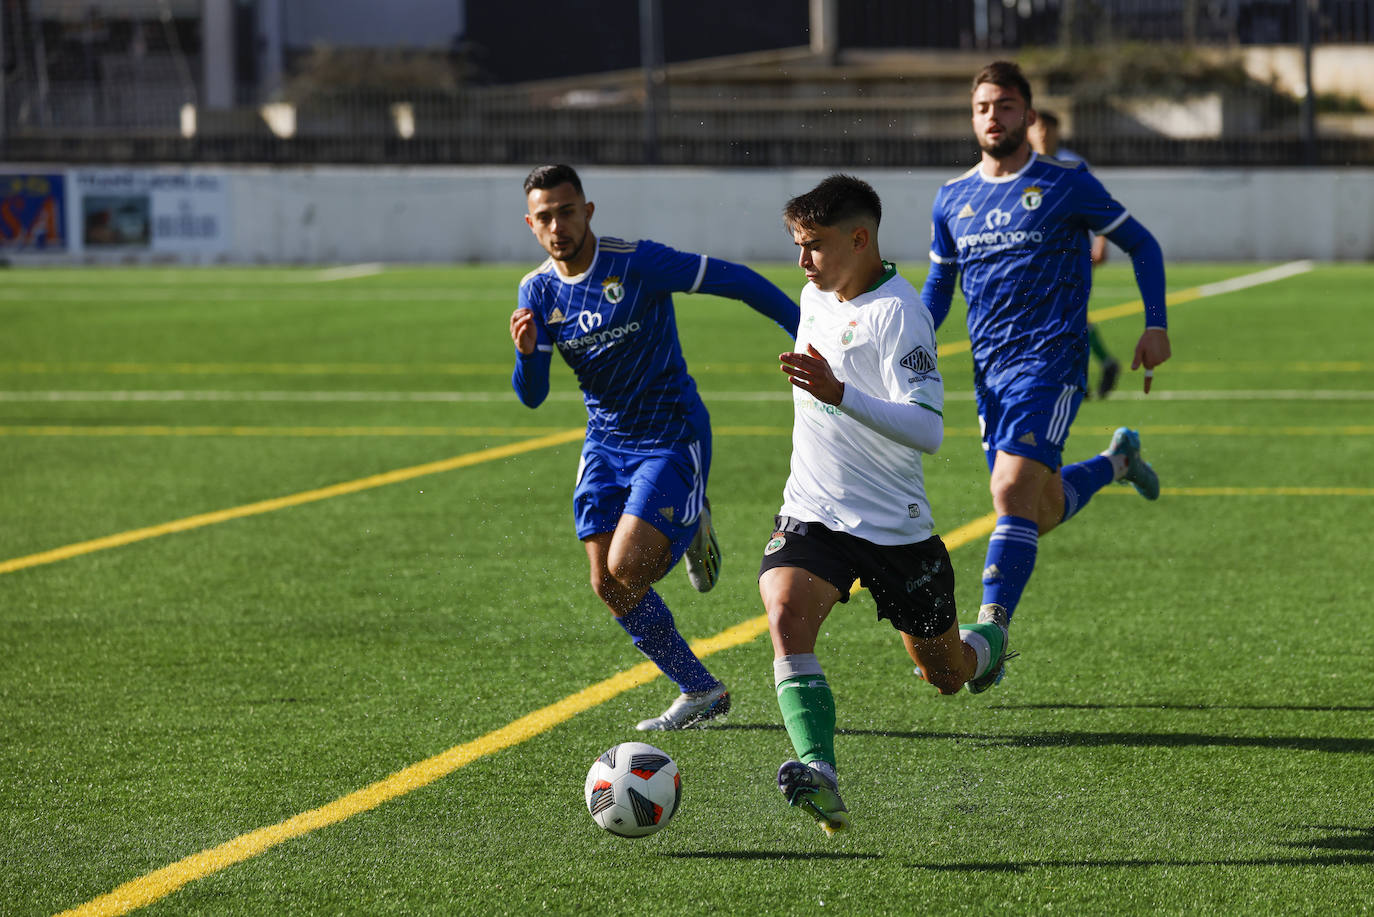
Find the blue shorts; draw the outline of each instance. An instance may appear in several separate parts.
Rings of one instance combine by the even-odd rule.
[[[998,451],[1033,459],[1056,471],[1061,467],[1063,450],[1072,423],[1084,397],[1084,391],[1080,385],[1033,377],[1024,377],[996,390],[980,384],[974,384],[982,441],[989,469],[993,468]]]
[[[621,516],[627,514],[643,519],[664,534],[671,542],[671,563],[675,565],[694,537],[705,498],[712,453],[711,438],[708,431],[700,440],[643,452],[606,446],[589,440],[584,444],[574,494],[576,532],[579,539],[615,531]]]

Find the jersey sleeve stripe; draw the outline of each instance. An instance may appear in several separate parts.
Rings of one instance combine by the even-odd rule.
[[[539,275],[548,271],[553,266],[553,260],[550,258],[547,259],[536,268],[525,275],[520,281],[519,286],[522,287],[529,281]]]
[[[708,259],[707,255],[701,255],[699,267],[696,277],[692,285],[686,292],[691,293],[696,293],[703,282],[707,267]]]
[[[911,403],[932,412],[938,416],[943,417],[943,412],[931,405],[918,401],[912,401]]]
[[[1118,217],[1105,227],[1096,231],[1098,235],[1106,235],[1110,233],[1131,217],[1129,211],[1123,211]]]
[[[940,255],[933,251],[929,251],[929,257],[932,262],[939,264],[952,264],[957,263],[958,258],[948,258]]]

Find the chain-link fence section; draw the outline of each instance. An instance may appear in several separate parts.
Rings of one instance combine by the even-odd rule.
[[[180,162],[522,163],[554,159],[596,164],[944,166],[977,158],[968,121],[969,78],[996,56],[1018,59],[1034,82],[1037,106],[1057,113],[1067,142],[1095,164],[1374,164],[1374,3],[1369,0],[882,0],[842,4],[835,0],[698,0],[690,5],[641,0],[492,3],[445,3],[330,3],[274,0],[0,0],[4,82],[0,100],[0,152],[11,161]],[[403,35],[406,45],[378,46],[408,7],[412,36],[433,16],[434,40]],[[391,11],[392,21],[368,23],[367,10]]]

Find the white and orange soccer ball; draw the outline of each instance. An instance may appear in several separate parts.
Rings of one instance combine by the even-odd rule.
[[[649,744],[631,741],[611,747],[594,761],[586,777],[585,798],[588,810],[598,825],[610,833],[624,837],[640,837],[654,833],[667,824],[677,811],[681,797],[681,781],[678,767],[668,754]]]

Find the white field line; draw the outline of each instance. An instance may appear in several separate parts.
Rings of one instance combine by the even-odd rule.
[[[1312,260],[1299,260],[1261,271],[1199,286],[1197,290],[1198,297],[1206,297],[1233,292],[1259,285],[1284,279],[1311,271],[1316,266]]]
[[[380,274],[385,270],[385,265],[381,263],[362,263],[319,270],[311,277],[306,282],[327,282],[353,279]]]
[[[433,391],[245,391],[223,390],[148,390],[144,391],[0,391],[0,402],[18,403],[177,402],[200,402],[363,403],[508,403],[517,401],[513,391],[469,392]],[[1374,390],[1248,390],[1155,391],[1148,394],[1136,391],[1119,391],[1112,394],[1111,400],[1150,401],[1367,401],[1374,400]],[[706,402],[766,403],[792,401],[788,391],[704,392]],[[547,401],[580,402],[583,396],[577,391],[550,392]],[[973,393],[966,391],[946,392],[945,401],[973,401]]]

